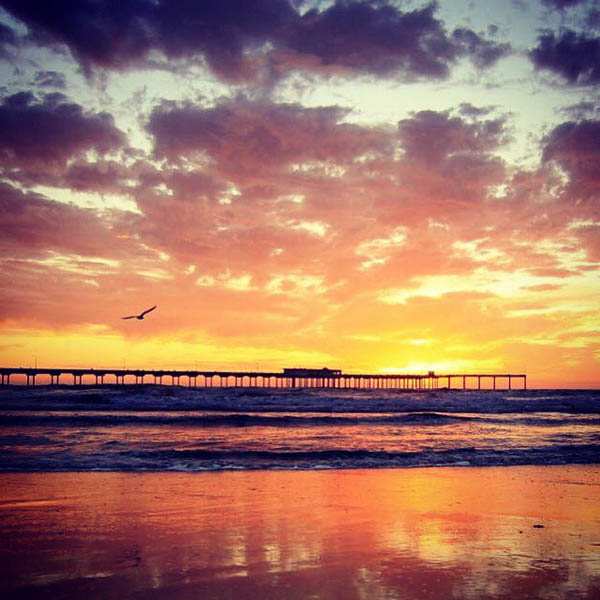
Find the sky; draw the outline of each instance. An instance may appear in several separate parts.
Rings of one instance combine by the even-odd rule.
[[[526,372],[530,387],[599,387],[600,375],[600,9],[593,0],[438,1],[350,0],[78,0],[0,0],[0,365],[277,370],[292,366],[340,368],[347,372],[399,373]],[[120,319],[156,304],[158,308],[143,321]]]

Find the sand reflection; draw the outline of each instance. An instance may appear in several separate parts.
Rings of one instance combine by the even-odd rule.
[[[2,580],[0,590],[9,591],[12,597],[56,596],[99,598],[138,596],[165,598],[433,598],[595,598],[600,594],[600,508],[596,499],[600,488],[600,467],[567,467],[295,472],[248,472],[201,474],[135,474],[107,473],[2,475],[0,514]]]

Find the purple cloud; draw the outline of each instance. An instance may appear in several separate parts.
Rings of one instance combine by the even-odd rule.
[[[509,54],[511,48],[509,44],[505,43],[498,43],[485,39],[470,29],[460,28],[453,31],[453,40],[463,49],[463,53],[468,56],[475,66],[481,69],[487,68],[493,65],[501,58]]]
[[[600,37],[588,37],[584,34],[579,34],[574,31],[566,29],[557,36],[552,32],[547,31],[538,38],[538,45],[530,53],[530,58],[537,69],[543,69],[552,71],[563,77],[571,85],[594,85],[600,83]]]
[[[543,4],[551,8],[558,10],[562,10],[581,4],[587,0],[542,0]]]
[[[152,51],[168,60],[205,61],[217,76],[231,80],[252,79],[262,64],[273,77],[285,75],[289,70],[329,70],[361,72],[382,76],[404,75],[409,78],[445,78],[452,63],[462,56],[470,57],[479,68],[488,67],[508,52],[508,46],[486,40],[471,30],[462,28],[449,37],[440,19],[435,18],[436,4],[432,3],[424,8],[404,13],[386,0],[339,0],[324,10],[312,10],[300,15],[295,3],[287,0],[214,0],[169,2],[165,0],[85,0],[75,3],[65,0],[42,4],[34,0],[0,0],[0,5],[29,27],[30,38],[43,45],[65,44],[87,72],[94,68],[123,69],[136,65],[150,64]]]
[[[555,161],[565,169],[571,178],[568,188],[574,198],[598,199],[600,192],[600,120],[584,120],[579,122],[566,122],[553,129],[544,140],[543,162]]]
[[[34,0],[2,0],[0,4],[29,27],[34,40],[43,45],[65,44],[86,70],[96,66],[112,69],[123,69],[146,60],[151,50],[157,50],[169,59],[185,57],[204,57],[212,67],[231,76],[237,75],[242,68],[244,50],[270,40],[289,19],[298,17],[287,0],[205,0],[201,2],[186,0],[177,2],[141,0],[84,0],[74,3],[69,0],[59,0],[44,5]]]
[[[124,146],[126,137],[114,124],[112,117],[106,113],[96,113],[84,110],[80,105],[70,102],[63,94],[57,93],[45,95],[41,101],[29,92],[22,92],[3,98],[0,102],[0,156],[5,166],[22,167],[43,163],[47,165],[64,165],[69,158],[74,158],[89,150],[104,154]]]
[[[209,156],[223,171],[246,176],[281,169],[293,162],[297,163],[311,160],[343,163],[369,151],[385,152],[390,140],[377,129],[368,129],[340,122],[346,111],[338,107],[305,108],[295,104],[275,104],[239,98],[206,108],[187,103],[166,102],[155,108],[150,117],[147,127],[155,141],[155,155],[176,163],[183,158]]]
[[[470,122],[462,118],[451,116],[448,112],[420,111],[410,118],[399,121],[399,134],[405,150],[407,159],[427,163],[433,166],[448,158],[469,155],[485,155],[502,144],[506,135],[504,126],[506,121],[501,118],[482,121]]]
[[[325,65],[342,67],[382,75],[387,75],[401,71],[413,76],[426,76],[434,78],[442,78],[448,76],[448,65],[457,57],[457,48],[448,37],[441,22],[434,17],[435,5],[430,5],[422,9],[404,13],[385,3],[358,2],[354,3],[336,2],[333,6],[321,12],[313,9],[304,15],[286,42],[288,47],[301,54],[315,56]]]

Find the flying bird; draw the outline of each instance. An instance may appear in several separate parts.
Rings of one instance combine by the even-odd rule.
[[[126,320],[129,319],[134,319],[143,320],[145,316],[145,315],[149,313],[157,308],[157,305],[154,306],[148,309],[137,315],[134,315],[122,317],[122,319]]]

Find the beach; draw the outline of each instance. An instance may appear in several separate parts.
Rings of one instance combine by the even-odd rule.
[[[472,467],[443,467],[369,470],[255,471],[192,473],[5,473],[0,476],[1,595],[12,598],[333,598],[349,600],[371,598],[597,598],[600,593],[600,466],[568,466]]]
[[[600,0],[425,1],[391,0],[59,0],[55,2],[0,0],[0,600],[600,600]]]

